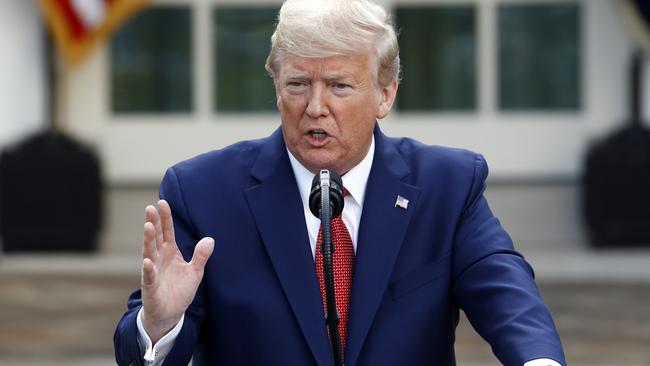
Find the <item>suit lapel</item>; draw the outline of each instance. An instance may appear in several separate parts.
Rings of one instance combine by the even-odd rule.
[[[317,280],[306,227],[302,202],[300,196],[282,137],[281,129],[277,129],[263,148],[250,173],[261,183],[244,191],[269,256],[299,325],[312,352],[319,365],[332,365],[332,360],[323,317],[322,302]]]
[[[356,362],[388,284],[391,273],[419,194],[419,189],[400,181],[409,173],[409,169],[398,153],[383,134],[376,127],[375,134],[376,150],[370,175],[368,180],[359,232],[354,274],[346,351],[346,365],[354,365]],[[395,207],[398,195],[408,199],[408,208]]]

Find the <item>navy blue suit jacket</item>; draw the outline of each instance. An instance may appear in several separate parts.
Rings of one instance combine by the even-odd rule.
[[[375,128],[376,151],[368,182],[358,238],[345,360],[347,366],[410,365],[454,365],[454,333],[462,308],[479,334],[487,340],[503,365],[521,366],[530,359],[548,357],[564,364],[563,352],[552,319],[538,292],[530,266],[514,249],[510,238],[491,212],[483,195],[488,169],[482,156],[464,150],[427,146],[411,139],[388,138]],[[184,326],[164,365],[186,365],[196,351],[195,364],[216,365],[333,365],[323,314],[323,308],[304,217],[303,207],[280,129],[266,139],[243,142],[184,161],[168,170],[161,185],[161,196],[172,206],[177,242],[185,258],[190,259],[196,242],[205,235],[215,238],[216,246],[195,299],[186,312]],[[128,309],[118,326],[114,337],[117,362],[122,365],[143,363],[137,343],[136,315],[141,305],[139,290],[129,298]],[[407,210],[394,205],[398,195],[410,200]]]

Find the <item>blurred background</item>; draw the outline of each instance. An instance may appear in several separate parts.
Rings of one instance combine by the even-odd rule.
[[[266,136],[279,126],[271,80],[263,67],[280,0],[1,0],[0,5],[0,339],[0,365],[113,365],[112,333],[131,291],[138,287],[144,207],[157,200],[157,186],[166,168],[178,161],[238,141]],[[642,70],[650,64],[650,4],[636,0],[375,0],[391,11],[398,28],[404,74],[394,112],[379,124],[388,135],[414,137],[426,143],[462,147],[483,153],[492,168],[486,194],[493,210],[536,271],[538,283],[560,331],[570,365],[650,365],[650,140],[649,136],[650,104],[650,76]],[[498,365],[487,346],[462,319],[457,334],[458,365]]]

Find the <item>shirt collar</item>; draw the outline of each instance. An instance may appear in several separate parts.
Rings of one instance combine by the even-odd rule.
[[[367,153],[363,160],[357,165],[347,172],[342,178],[344,186],[350,194],[350,197],[356,201],[361,208],[363,205],[368,179],[373,162],[375,145],[374,140],[374,136],[372,136],[371,144]],[[311,184],[315,174],[306,169],[291,153],[287,148],[288,155],[298,186],[303,203],[308,202],[311,188]]]

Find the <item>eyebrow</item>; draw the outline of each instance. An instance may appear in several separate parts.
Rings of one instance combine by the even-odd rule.
[[[287,71],[285,75],[287,79],[302,79],[310,77],[304,72],[296,70],[291,70],[293,71]]]
[[[335,74],[325,75],[322,79],[327,82],[330,82],[346,80],[356,81],[353,75],[348,73],[343,73],[339,74]],[[299,72],[294,73],[288,72],[285,77],[286,80],[312,80],[311,76],[305,73]]]
[[[287,74],[285,77],[286,80],[307,80],[311,78],[306,74],[302,73],[296,73],[294,74]]]
[[[341,74],[337,75],[335,74],[333,75],[326,75],[323,79],[327,82],[340,81],[347,80],[356,81],[356,79],[352,76],[354,75],[346,74]]]

